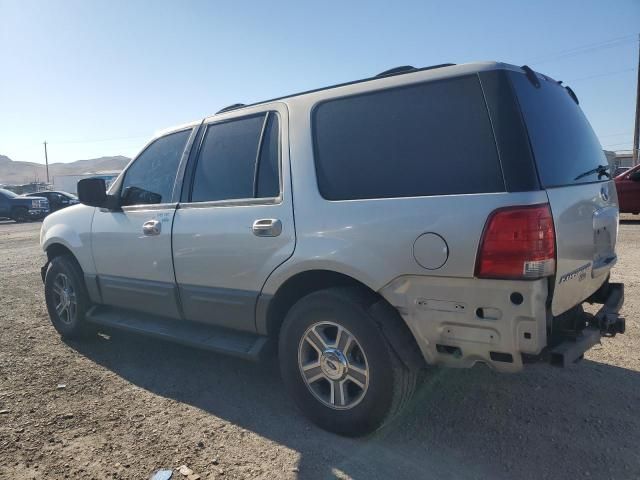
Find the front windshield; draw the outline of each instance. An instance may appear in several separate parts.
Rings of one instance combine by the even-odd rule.
[[[9,190],[4,189],[0,189],[0,193],[1,193],[10,198],[14,198],[18,196],[18,195],[13,192]]]

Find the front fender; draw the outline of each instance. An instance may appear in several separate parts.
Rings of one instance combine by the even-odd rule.
[[[95,208],[83,205],[78,205],[66,208],[48,216],[43,222],[40,235],[40,241],[41,247],[45,252],[54,245],[61,245],[70,251],[75,257],[85,274],[95,274],[95,268],[91,247],[91,225]]]

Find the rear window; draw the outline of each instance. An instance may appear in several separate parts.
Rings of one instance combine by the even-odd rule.
[[[363,94],[324,102],[315,109],[313,119],[316,170],[319,189],[324,198],[332,200],[403,197],[492,192],[504,191],[504,184],[488,113],[477,76],[468,76]]]
[[[601,164],[607,167],[608,163],[598,139],[581,109],[571,97],[565,88],[553,81],[540,80],[540,88],[536,88],[522,73],[510,72],[527,129],[542,185],[546,188],[607,180],[608,176],[592,171]]]

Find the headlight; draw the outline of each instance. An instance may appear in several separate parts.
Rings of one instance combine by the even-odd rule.
[[[39,204],[39,200],[32,200],[32,208],[38,208]]]

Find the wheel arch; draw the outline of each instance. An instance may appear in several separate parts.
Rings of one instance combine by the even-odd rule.
[[[92,302],[97,303],[101,303],[102,299],[97,277],[95,274],[88,274],[76,254],[74,254],[73,250],[63,243],[57,241],[53,241],[44,247],[47,258],[47,263],[42,269],[42,278],[44,282],[48,265],[55,258],[62,256],[69,256],[79,269],[87,292]]]
[[[381,330],[396,354],[409,369],[417,369],[424,368],[426,364],[415,339],[406,323],[397,310],[384,298],[364,283],[346,274],[330,270],[324,270],[318,269],[299,272],[284,281],[273,295],[259,295],[256,307],[256,326],[259,333],[274,338],[278,338],[281,326],[290,308],[300,299],[313,292],[335,287],[349,287],[358,289],[367,295],[370,300],[368,311]]]
[[[45,252],[47,256],[48,261],[52,261],[56,257],[63,255],[70,255],[82,269],[82,267],[70,248],[62,243],[58,242],[52,242],[45,248]]]

